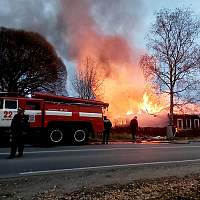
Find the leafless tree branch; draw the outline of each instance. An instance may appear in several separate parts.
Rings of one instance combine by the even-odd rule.
[[[97,64],[92,58],[88,57],[87,57],[80,67],[79,65],[78,68],[76,71],[75,77],[74,78],[72,84],[76,92],[80,98],[89,99],[94,99],[98,98],[101,94],[101,87],[103,86],[103,82],[104,80],[102,75],[101,77],[99,73],[98,75],[97,67],[98,68]]]

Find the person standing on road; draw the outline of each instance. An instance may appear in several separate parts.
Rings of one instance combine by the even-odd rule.
[[[137,132],[138,130],[138,125],[137,116],[136,116],[131,120],[130,125],[130,129],[132,136],[132,140],[135,141]]]
[[[110,120],[105,116],[104,117],[104,124],[103,139],[103,144],[108,144],[109,137],[110,135],[110,131],[112,127],[112,124]]]
[[[11,125],[11,149],[9,159],[14,158],[16,154],[16,153],[18,149],[18,156],[16,157],[20,157],[23,156],[24,144],[24,135],[28,128],[28,115],[27,117],[24,113],[24,111],[22,108],[18,108],[17,114],[16,114],[12,120]]]

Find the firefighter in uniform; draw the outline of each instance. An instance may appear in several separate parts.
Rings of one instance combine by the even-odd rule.
[[[28,115],[27,117],[24,113],[24,111],[22,108],[18,108],[17,114],[16,114],[12,120],[11,125],[11,149],[9,159],[10,157],[10,159],[15,157],[17,151],[18,149],[18,156],[16,157],[19,157],[23,156],[24,144],[24,135],[27,130],[29,125],[28,120]]]
[[[132,140],[135,141],[137,132],[138,130],[138,125],[137,116],[136,116],[131,120],[130,125],[130,129],[132,136]]]
[[[112,124],[110,120],[105,116],[104,117],[104,124],[103,139],[103,144],[108,144],[109,137],[110,135],[110,131],[112,127]]]

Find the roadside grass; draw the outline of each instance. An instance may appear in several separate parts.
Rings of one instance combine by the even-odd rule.
[[[111,142],[113,139],[113,141],[117,140],[122,141],[130,141],[131,139],[131,134],[126,132],[122,133],[111,132],[110,137]]]
[[[126,132],[120,133],[112,131],[111,131],[109,139],[109,141],[131,141],[131,134]],[[95,137],[91,138],[89,138],[89,141],[92,142],[102,142],[103,138],[103,135],[96,135]]]
[[[160,141],[167,140],[166,129],[167,128],[158,128],[150,127],[146,127],[144,128],[140,128],[137,135],[136,136],[137,141],[143,141],[141,140],[148,141]],[[127,127],[113,127],[110,133],[109,141],[112,142],[118,141],[121,142],[125,142],[132,141],[132,136]],[[185,134],[177,133],[174,139],[171,139],[175,141],[175,140],[180,141],[180,140],[191,141],[200,141],[200,133],[198,134],[192,132]],[[94,142],[101,143],[103,139],[103,134],[99,134],[101,135],[97,135],[94,137],[89,139],[89,142]]]
[[[185,136],[181,137],[182,136],[177,136],[173,139],[176,140],[191,140],[196,141],[194,140],[200,141],[200,136],[195,136],[197,137],[193,136],[183,137]]]

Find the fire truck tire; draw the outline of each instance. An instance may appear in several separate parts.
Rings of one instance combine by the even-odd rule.
[[[73,132],[72,142],[77,145],[85,144],[87,142],[88,138],[88,130],[83,128],[76,128],[78,129],[74,129]]]
[[[60,144],[62,143],[64,138],[63,131],[61,128],[56,127],[54,128],[50,128],[48,131],[48,140],[50,144]]]

